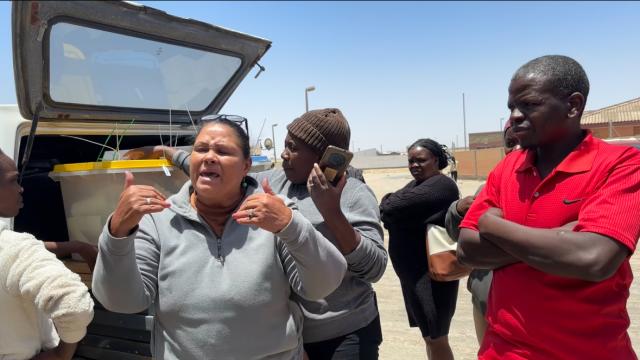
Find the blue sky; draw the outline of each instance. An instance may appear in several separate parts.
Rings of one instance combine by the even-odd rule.
[[[513,72],[526,61],[545,54],[561,54],[573,57],[583,65],[591,81],[591,91],[587,105],[587,109],[596,109],[640,96],[640,48],[637,44],[640,31],[640,2],[301,2],[148,2],[144,5],[155,7],[175,15],[192,18],[269,39],[274,43],[261,62],[267,69],[258,79],[253,79],[254,70],[239,87],[221,112],[244,115],[249,119],[252,134],[257,135],[264,118],[267,122],[261,138],[270,137],[271,124],[278,123],[275,135],[279,150],[286,132],[285,125],[304,112],[304,88],[313,84],[318,90],[309,93],[310,108],[339,107],[349,120],[352,130],[352,144],[355,149],[376,148],[385,150],[400,150],[420,137],[430,137],[450,146],[453,140],[463,145],[462,92],[466,98],[467,132],[493,131],[498,129],[501,116],[507,118],[507,86]],[[11,51],[10,2],[0,2],[0,103],[15,103]]]

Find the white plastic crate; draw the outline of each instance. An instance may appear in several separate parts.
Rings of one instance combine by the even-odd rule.
[[[95,245],[108,217],[115,209],[124,188],[124,174],[126,170],[133,173],[135,179],[133,184],[153,186],[167,197],[177,192],[189,178],[184,173],[174,167],[165,159],[159,160],[125,160],[68,164],[56,165],[49,176],[60,183],[61,187],[68,230],[69,240],[81,241]]]

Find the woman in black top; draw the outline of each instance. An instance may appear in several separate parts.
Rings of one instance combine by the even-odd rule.
[[[426,344],[428,358],[441,360],[454,359],[448,340],[449,326],[455,310],[458,287],[458,281],[442,282],[431,280],[428,274],[428,263],[426,251],[425,235],[427,223],[444,226],[446,212],[450,204],[458,199],[459,195],[457,186],[451,178],[441,174],[441,170],[447,166],[447,155],[441,145],[430,139],[420,139],[410,146],[408,154],[409,168],[414,180],[398,191],[385,195],[380,204],[382,220],[389,233],[389,253],[394,269],[400,280],[406,309],[409,321],[411,327],[419,327]]]

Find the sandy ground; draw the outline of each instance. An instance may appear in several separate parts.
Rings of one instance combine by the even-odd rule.
[[[384,340],[380,350],[380,359],[387,360],[426,359],[424,343],[417,328],[409,328],[404,307],[399,281],[389,261],[386,272],[382,279],[374,285],[378,298]],[[449,336],[450,342],[456,359],[475,359],[478,348],[473,323],[470,295],[466,289],[466,279],[460,281],[460,288],[456,313],[453,319]],[[374,191],[378,200],[386,193],[397,190],[411,180],[411,176],[406,169],[377,169],[364,171],[366,182]],[[631,325],[629,333],[636,351],[640,352],[640,286],[636,280],[632,286],[628,306],[631,319]],[[481,182],[469,180],[463,180],[458,182],[462,196],[474,194]],[[635,275],[640,273],[640,257],[634,256],[631,261]],[[385,244],[388,237],[385,232]]]

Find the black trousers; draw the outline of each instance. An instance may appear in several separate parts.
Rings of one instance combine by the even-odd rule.
[[[319,342],[304,344],[304,348],[310,360],[378,360],[378,348],[382,341],[382,337],[380,321],[380,317],[378,315],[373,321],[366,326],[351,333],[335,338]]]

